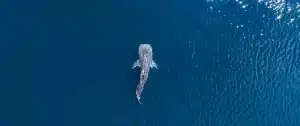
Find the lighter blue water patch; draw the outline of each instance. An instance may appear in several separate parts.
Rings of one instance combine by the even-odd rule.
[[[219,36],[231,36],[240,43],[233,43],[227,51],[229,52],[228,57],[232,67],[228,69],[229,79],[226,85],[232,85],[223,90],[230,90],[236,92],[231,95],[245,104],[233,104],[237,106],[244,106],[241,115],[236,115],[233,117],[235,121],[234,124],[245,125],[241,122],[248,122],[257,125],[299,125],[300,111],[298,106],[300,97],[299,93],[300,75],[299,71],[300,53],[300,41],[299,18],[300,6],[298,2],[291,2],[270,0],[248,1],[223,1],[217,8],[213,7],[216,1],[211,0],[207,1],[211,6],[206,10],[217,16],[208,20],[208,24],[219,25],[219,22],[226,22],[234,32],[230,33],[224,33]],[[231,4],[237,5],[235,7],[240,7],[237,12],[229,12]],[[234,111],[240,111],[236,109],[230,108]],[[240,94],[246,94],[249,96],[244,96]]]

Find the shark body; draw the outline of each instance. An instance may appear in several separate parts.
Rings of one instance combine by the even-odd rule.
[[[139,83],[136,90],[136,97],[139,103],[142,104],[141,99],[140,101],[141,94],[143,90],[148,78],[148,74],[150,70],[150,68],[156,68],[157,70],[157,65],[152,58],[153,54],[151,45],[149,44],[141,44],[139,47],[139,52],[138,50],[139,58],[137,61],[135,61],[132,67],[132,69],[137,68],[135,67],[140,67],[141,70]]]

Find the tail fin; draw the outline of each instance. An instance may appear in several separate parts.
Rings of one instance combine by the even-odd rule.
[[[144,104],[139,100],[138,100],[139,104]]]
[[[137,91],[139,90],[136,91],[136,95],[137,101],[140,103],[138,104],[142,104],[141,100],[140,99],[140,94],[142,94]]]

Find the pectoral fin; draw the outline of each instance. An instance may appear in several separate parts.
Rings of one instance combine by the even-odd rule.
[[[153,59],[152,62],[150,66],[151,68],[155,68],[158,69],[157,66],[157,65]]]
[[[140,64],[138,59],[137,61],[135,61],[132,67],[132,69],[137,68],[135,67],[140,67]]]

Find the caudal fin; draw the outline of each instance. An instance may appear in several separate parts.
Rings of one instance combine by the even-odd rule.
[[[139,100],[138,100],[139,104],[144,104]]]
[[[140,95],[138,94],[136,94],[137,102],[138,100],[139,104],[142,104],[140,97]]]

